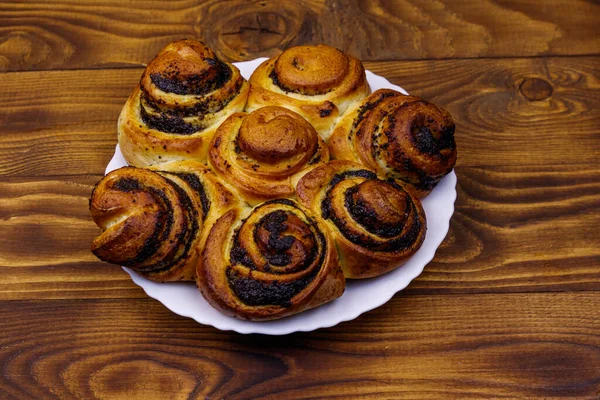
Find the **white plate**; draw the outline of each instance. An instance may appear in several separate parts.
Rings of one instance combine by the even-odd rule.
[[[300,331],[310,331],[321,328],[330,327],[344,321],[353,320],[361,314],[384,304],[396,293],[404,288],[423,271],[424,267],[433,259],[436,250],[447,234],[456,196],[455,188],[457,180],[455,173],[451,171],[422,202],[427,216],[427,233],[423,245],[411,259],[399,268],[376,278],[348,282],[343,296],[322,306],[290,317],[268,322],[252,322],[235,319],[222,314],[208,304],[193,283],[156,283],[144,278],[127,268],[123,268],[140,287],[151,297],[159,301],[174,313],[191,318],[202,324],[209,325],[221,330],[231,330],[244,334],[257,333],[271,335],[282,335]],[[389,88],[408,94],[404,89],[392,84],[384,78],[366,71],[368,81],[373,91],[382,88]],[[252,72],[265,58],[260,58],[252,61],[235,63],[247,80]],[[123,166],[127,165],[117,144],[115,154],[106,169],[106,173]]]

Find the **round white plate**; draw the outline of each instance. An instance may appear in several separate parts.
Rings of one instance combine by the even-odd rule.
[[[244,334],[257,333],[271,335],[282,335],[300,331],[310,331],[321,328],[330,327],[344,321],[353,320],[361,314],[384,304],[396,293],[404,288],[423,271],[424,267],[433,259],[436,250],[447,234],[456,196],[455,188],[457,180],[455,173],[451,171],[422,202],[427,216],[427,234],[422,246],[409,261],[395,270],[376,278],[357,281],[348,281],[343,296],[327,304],[305,312],[278,320],[266,322],[252,322],[235,319],[222,314],[207,304],[194,283],[156,283],[144,278],[127,268],[123,268],[140,287],[151,297],[159,301],[174,313],[191,318],[202,324],[209,325],[221,330],[231,330]],[[382,77],[366,71],[368,82],[373,91],[383,88],[389,88],[408,94],[404,89],[392,84]],[[247,80],[258,65],[267,58],[260,58],[252,61],[235,63]],[[115,154],[106,169],[106,173],[123,166],[127,165],[117,144]]]

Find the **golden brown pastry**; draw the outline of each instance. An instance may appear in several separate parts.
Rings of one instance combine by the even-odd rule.
[[[167,45],[147,66],[138,85],[127,101],[120,115],[118,124],[119,142],[123,154],[129,165],[140,166],[154,165],[162,162],[189,159],[205,161],[209,144],[216,129],[229,115],[243,110],[247,99],[249,84],[245,81],[236,67],[217,58],[213,51],[200,42],[193,40],[180,40]]]
[[[108,174],[95,185],[90,201],[90,210],[94,221],[104,231],[92,242],[92,252],[103,261],[125,266],[152,280],[162,282],[169,281],[194,280],[198,259],[211,226],[218,217],[231,207],[236,206],[238,201],[234,194],[221,184],[214,173],[195,161],[172,162],[158,167],[161,171],[130,167],[123,167]]]
[[[339,116],[352,104],[361,100],[370,93],[363,65],[359,60],[331,47],[320,45],[316,46],[298,46],[287,49],[281,54],[262,63],[254,72],[250,78],[251,89],[245,111],[253,111],[263,106],[274,105],[285,107],[297,112],[308,120],[326,141],[333,125]]]
[[[293,201],[286,199],[269,200],[251,209],[239,207],[226,212],[215,224],[210,233],[202,256],[203,262],[199,264],[197,283],[203,295],[211,305],[227,315],[248,320],[271,320],[294,314],[320,305],[341,296],[345,287],[344,276],[339,266],[335,247],[322,220]]]
[[[399,179],[414,186],[419,197],[425,197],[444,176],[451,172],[456,162],[457,155],[454,137],[455,126],[451,116],[448,112],[418,97],[404,95],[389,89],[381,89],[373,93],[360,104],[346,113],[337,124],[329,141],[329,145],[333,158],[357,161],[369,168],[395,179]]]
[[[299,202],[323,217],[330,228],[338,249],[341,265],[346,278],[367,278],[380,275],[401,265],[419,249],[425,237],[426,231],[426,217],[420,201],[397,180],[382,180],[372,171],[352,161],[335,160],[311,171],[298,182],[297,191]]]
[[[327,146],[314,129],[305,119],[293,111],[281,107],[271,106],[258,109],[249,114],[237,113],[228,118],[218,129],[211,144],[209,152],[209,162],[222,178],[236,187],[246,200],[252,204],[272,198],[293,196],[295,189],[295,184],[300,177],[311,169],[328,161],[329,153]]]

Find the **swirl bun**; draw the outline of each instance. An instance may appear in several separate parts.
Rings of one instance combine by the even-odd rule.
[[[237,198],[220,183],[213,173],[194,160],[160,165],[161,171],[129,167],[120,168],[108,174],[95,185],[90,201],[90,210],[94,221],[104,231],[92,242],[92,252],[101,260],[131,268],[149,279],[160,282],[186,280],[194,280],[196,264],[212,223],[224,212],[231,207],[237,205]]]
[[[281,54],[262,63],[254,72],[250,78],[250,92],[245,111],[252,111],[267,105],[275,105],[289,108],[306,118],[326,141],[333,125],[339,116],[352,104],[361,100],[370,93],[363,65],[359,60],[331,47],[319,45],[317,46],[300,46],[289,48]]]
[[[215,223],[208,237],[202,260],[198,267],[197,282],[203,295],[211,305],[228,315],[247,320],[271,320],[294,314],[328,302],[342,295],[345,287],[344,276],[339,266],[335,248],[323,221],[293,201],[284,198],[263,203],[252,209],[235,208],[227,212]]]
[[[346,278],[366,278],[380,275],[397,267],[413,255],[420,247],[425,237],[426,229],[425,213],[419,200],[403,187],[397,180],[380,180],[375,173],[354,162],[335,160],[313,170],[298,181],[297,192],[299,202],[323,217],[332,231],[340,256],[340,262]]]
[[[418,196],[423,197],[430,193],[440,180],[452,170],[456,162],[457,154],[454,136],[455,126],[451,116],[448,112],[418,97],[404,95],[390,89],[382,89],[373,93],[357,106],[345,114],[335,128],[329,142],[333,158],[357,161],[374,170],[389,177],[402,180],[413,186]]]
[[[281,107],[272,106],[259,109],[249,114],[237,113],[228,118],[219,128],[215,134],[209,150],[209,161],[217,173],[238,189],[245,199],[253,204],[277,197],[288,197],[294,194],[294,185],[300,177],[311,169],[328,161],[329,153],[327,146],[314,129],[304,118],[292,111]]]
[[[120,115],[118,124],[119,142],[123,154],[128,163],[135,166],[144,166],[157,164],[162,162],[193,158],[201,161],[205,161],[209,143],[216,129],[229,115],[243,110],[247,98],[249,86],[236,67],[217,58],[213,51],[200,42],[193,40],[180,40],[167,45],[147,66],[142,76],[140,83],[128,99]]]

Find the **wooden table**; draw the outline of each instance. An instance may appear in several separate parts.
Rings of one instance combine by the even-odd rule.
[[[356,1],[128,1],[32,0],[0,4],[0,176],[0,398],[164,399],[197,398],[225,399],[358,398],[600,398],[600,4],[595,1],[570,0]],[[88,196],[114,151],[118,113],[147,63],[164,44],[184,36],[201,38],[225,59],[235,61],[273,55],[289,45],[328,43],[363,59],[367,68],[414,93],[447,108],[457,121],[458,197],[449,235],[421,276],[384,306],[333,328],[279,337],[225,333],[174,314],[142,292],[120,268],[101,263],[89,251],[90,240],[99,232],[88,214]]]

